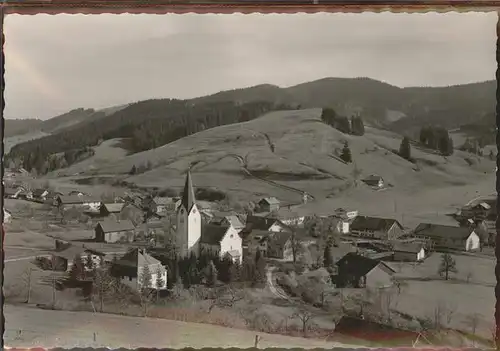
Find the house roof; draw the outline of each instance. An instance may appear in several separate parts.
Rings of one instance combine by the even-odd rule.
[[[381,218],[366,216],[357,216],[351,224],[351,230],[363,230],[384,231],[388,231],[394,224],[398,225],[402,230],[403,226],[396,220],[394,219],[389,219]]]
[[[415,253],[416,254],[420,252],[424,246],[422,243],[403,243],[399,242],[401,243],[396,243],[393,248],[393,251],[396,252]]]
[[[45,189],[34,189],[32,193],[33,193],[33,196],[37,197],[41,196],[46,192],[48,191]]]
[[[4,194],[9,195],[14,195],[21,190],[20,188],[16,188],[4,186]]]
[[[181,199],[181,203],[188,212],[189,212],[195,203],[196,202],[195,195],[192,183],[191,174],[189,169],[186,176],[185,184],[182,195]]]
[[[142,267],[148,265],[148,266],[153,265],[160,265],[161,267],[161,262],[149,254],[143,249],[138,248],[134,248],[129,251],[123,256],[115,262],[115,264],[124,266],[133,267]]]
[[[59,198],[62,204],[83,204],[84,202],[83,198],[76,195],[60,195]]]
[[[213,245],[218,245],[222,240],[227,232],[229,228],[229,226],[223,226],[217,225],[207,224],[202,226],[202,229],[201,242],[206,244]]]
[[[269,228],[279,221],[277,218],[273,217],[263,217],[259,216],[249,215],[247,218],[246,222],[246,226],[245,230],[250,230],[250,231],[255,229],[260,230],[269,230]]]
[[[174,200],[168,197],[156,197],[152,200],[158,205],[165,205],[172,204]]]
[[[245,227],[236,215],[232,214],[233,215],[221,215],[221,213],[219,213],[214,216],[210,222],[211,223],[220,225],[225,218],[235,229],[240,229]]]
[[[111,213],[117,213],[121,212],[125,205],[125,203],[106,203],[102,204],[102,207],[106,208],[107,211]]]
[[[414,233],[416,235],[420,235],[427,236],[431,238],[451,238],[466,239],[473,233],[474,229],[470,227],[464,227],[444,225],[437,224],[421,223],[415,228]]]
[[[126,220],[116,221],[108,220],[106,221],[101,221],[96,225],[101,226],[101,227],[104,233],[115,232],[119,232],[124,231],[133,230],[136,228],[130,220]]]
[[[263,202],[267,202],[269,205],[280,204],[280,201],[275,197],[266,197],[268,198],[264,198],[259,201],[259,203]]]
[[[383,180],[383,178],[381,176],[377,175],[371,175],[363,179],[363,181],[373,182],[377,182],[381,180]]]
[[[361,277],[367,274],[380,264],[381,264],[388,268],[390,271],[394,272],[394,270],[388,266],[379,261],[363,256],[359,255],[355,253],[349,252],[338,261],[337,261],[336,265],[340,267],[342,266],[346,271],[355,276]]]

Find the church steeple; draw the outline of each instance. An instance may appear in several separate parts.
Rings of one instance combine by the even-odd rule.
[[[187,173],[184,189],[182,195],[181,201],[181,205],[185,208],[188,213],[190,212],[196,200],[195,198],[194,191],[191,178],[190,170],[188,170]]]

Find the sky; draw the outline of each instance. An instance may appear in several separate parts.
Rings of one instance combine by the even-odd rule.
[[[47,119],[79,107],[99,109],[152,98],[189,98],[266,83],[285,87],[327,77],[368,77],[399,86],[443,86],[495,79],[495,62],[497,13],[436,13],[416,14],[366,13],[357,14],[328,13],[283,15],[243,14],[123,15],[8,15],[4,21],[5,45],[5,118],[34,118]]]

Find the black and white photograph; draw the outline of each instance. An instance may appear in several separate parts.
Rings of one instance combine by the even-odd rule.
[[[496,162],[497,12],[230,14],[193,14],[106,14],[8,15],[3,19],[5,67],[3,164],[4,340],[5,347],[182,348],[225,347],[254,348],[414,347],[493,348],[495,337]]]

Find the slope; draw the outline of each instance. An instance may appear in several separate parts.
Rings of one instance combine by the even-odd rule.
[[[196,163],[192,169],[195,184],[199,187],[215,187],[232,195],[235,199],[243,201],[254,200],[264,195],[276,196],[290,203],[301,202],[303,190],[312,195],[317,203],[329,198],[336,198],[353,188],[354,180],[373,174],[380,174],[392,188],[387,191],[404,196],[421,190],[460,186],[473,183],[495,168],[492,162],[458,151],[449,157],[443,157],[431,151],[414,146],[412,155],[417,161],[417,165],[405,160],[392,152],[400,147],[401,135],[368,127],[364,136],[346,135],[320,122],[321,108],[272,112],[251,121],[218,127],[200,132],[155,149],[131,155],[100,166],[97,170],[85,172],[90,178],[95,171],[101,177],[109,176],[115,179],[118,174],[128,182],[143,186],[164,188],[171,187],[180,189],[183,184],[185,172],[191,164]],[[355,164],[343,164],[336,155],[346,140],[349,144]],[[148,162],[154,168],[140,175],[128,175],[132,166],[139,166]],[[356,191],[367,196],[375,191],[357,181]]]

